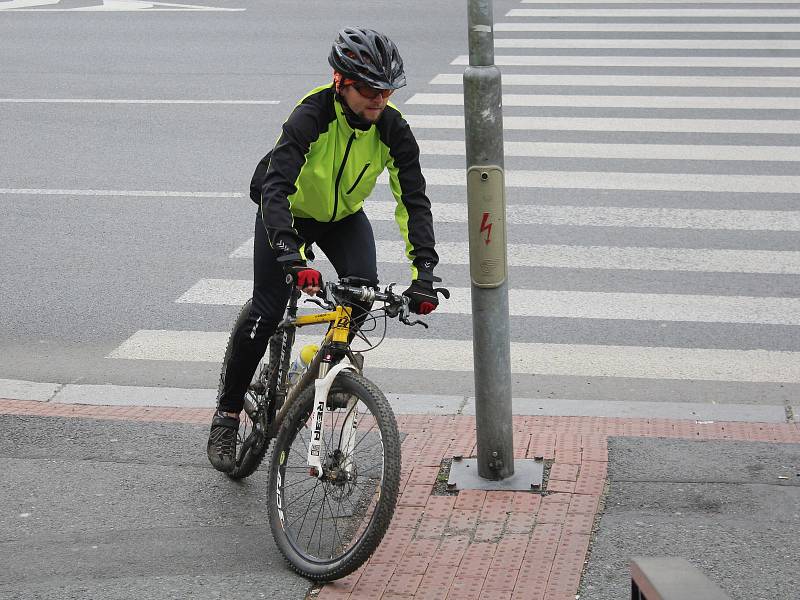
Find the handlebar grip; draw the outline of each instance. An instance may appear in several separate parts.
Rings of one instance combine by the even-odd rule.
[[[440,287],[442,288],[434,288],[434,292],[438,294],[440,294],[446,299],[450,299],[450,293],[448,289],[446,288]]]

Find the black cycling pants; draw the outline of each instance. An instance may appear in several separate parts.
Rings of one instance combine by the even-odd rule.
[[[260,212],[256,215],[254,251],[254,284],[252,306],[248,317],[233,334],[231,353],[226,369],[222,376],[222,390],[218,399],[218,410],[237,413],[242,410],[244,397],[260,360],[264,356],[269,340],[283,316],[290,293],[290,287],[286,282],[282,268],[277,261],[277,255],[269,244]],[[334,267],[339,277],[359,277],[377,285],[378,281],[375,241],[371,225],[362,210],[337,222],[325,223],[309,219],[294,218],[294,227],[307,246],[315,244],[323,251]],[[354,306],[354,320],[356,325],[370,308],[369,304]]]

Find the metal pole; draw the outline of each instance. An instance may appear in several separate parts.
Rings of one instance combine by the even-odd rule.
[[[514,475],[506,241],[501,75],[494,61],[492,1],[488,0],[469,0],[469,65],[464,74],[464,110],[465,114],[469,240],[473,322],[473,340],[476,406],[477,452],[478,475],[484,479],[501,480]]]

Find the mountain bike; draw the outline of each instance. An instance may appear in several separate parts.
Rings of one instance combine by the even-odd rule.
[[[364,335],[368,323],[384,318],[384,328],[389,317],[408,325],[427,324],[410,318],[409,298],[394,292],[392,283],[382,291],[357,278],[345,278],[336,283],[326,283],[317,297],[306,299],[326,312],[297,316],[300,292],[294,285],[284,317],[269,342],[268,360],[259,367],[247,391],[240,425],[235,467],[229,475],[234,480],[249,476],[258,468],[273,438],[274,442],[269,468],[268,505],[270,528],[278,547],[293,569],[313,581],[327,581],[344,577],[362,565],[377,548],[393,516],[400,485],[400,438],[393,413],[383,393],[363,375],[363,353],[351,350],[351,343],[356,336],[370,343]],[[299,379],[292,385],[287,377],[296,328],[325,323],[329,327],[315,356]],[[360,318],[360,325],[354,326],[352,301],[384,303]],[[250,301],[242,307],[233,331],[249,316]],[[224,375],[232,346],[233,333],[227,345],[222,370]],[[437,292],[449,299],[449,291],[438,287]]]

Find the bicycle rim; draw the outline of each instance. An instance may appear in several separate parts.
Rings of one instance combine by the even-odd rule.
[[[273,455],[270,483],[270,523],[279,547],[296,571],[314,580],[328,580],[343,577],[360,566],[376,548],[387,528],[395,507],[399,485],[400,459],[399,440],[395,420],[383,395],[376,387],[359,375],[343,371],[338,377],[329,398],[321,441],[322,480],[309,473],[308,446],[311,439],[310,423],[313,406],[313,387],[303,392],[283,423]],[[357,425],[349,451],[347,441],[349,430],[347,415],[356,415]]]

